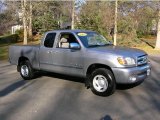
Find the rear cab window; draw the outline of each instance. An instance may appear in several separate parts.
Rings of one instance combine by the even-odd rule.
[[[44,42],[44,46],[48,48],[52,48],[53,47],[56,35],[56,33],[48,33],[45,38]]]

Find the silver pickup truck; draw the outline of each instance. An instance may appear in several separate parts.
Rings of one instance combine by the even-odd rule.
[[[150,65],[148,61],[148,56],[144,51],[136,49],[114,46],[107,40],[101,35],[93,31],[83,30],[56,30],[54,31],[50,31],[46,33],[41,41],[41,45],[21,45],[23,46],[14,45],[9,47],[9,60],[11,64],[17,65],[17,69],[22,77],[22,78],[26,80],[33,79],[36,71],[46,71],[63,74],[75,76],[82,77],[86,78],[85,81],[86,86],[91,88],[92,92],[96,94],[96,95],[107,96],[113,93],[116,87],[116,83],[127,84],[131,84],[141,82],[150,75]]]

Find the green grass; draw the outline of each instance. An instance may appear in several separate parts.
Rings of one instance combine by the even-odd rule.
[[[14,44],[23,45],[23,42],[21,41],[17,38],[17,34],[13,34],[15,35],[10,35],[0,36],[0,60],[7,60],[8,58],[8,52],[9,46]],[[28,42],[28,45],[37,44],[39,44],[41,42],[39,41],[41,37],[40,35],[36,35],[32,41]]]
[[[12,34],[14,35],[8,35],[0,36],[0,60],[7,60],[8,58],[8,51],[9,45],[14,44],[12,43],[17,43],[19,38],[20,37],[16,34]]]
[[[147,54],[152,55],[160,55],[160,50],[157,50],[149,46],[145,46],[141,47],[135,47],[137,48],[145,51]]]
[[[148,37],[140,38],[140,39],[142,42],[143,43],[136,48],[138,48],[143,50],[150,55],[160,55],[160,50],[156,50],[155,47],[156,41],[156,37],[155,36],[152,36]]]
[[[0,46],[0,60],[7,60],[8,58],[8,50],[9,46],[7,45],[3,46]]]
[[[4,45],[2,44],[6,45],[5,44],[17,43],[19,39],[19,38],[18,34],[10,34],[12,35],[8,35],[0,36],[0,45]]]
[[[118,41],[118,45],[123,46],[129,47],[136,48],[143,50],[148,54],[151,55],[160,55],[160,50],[156,50],[155,48],[156,40],[156,36],[150,36],[148,37],[147,35],[146,37],[140,38],[138,38],[134,40],[127,40],[119,39],[119,41],[117,40]]]

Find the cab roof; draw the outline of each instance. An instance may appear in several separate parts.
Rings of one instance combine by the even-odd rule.
[[[47,31],[50,32],[74,32],[72,33],[81,32],[93,32],[95,31],[87,30],[75,29],[73,30],[68,29],[64,30],[59,30]]]

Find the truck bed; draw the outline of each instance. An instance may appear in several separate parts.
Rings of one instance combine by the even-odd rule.
[[[38,45],[13,45],[9,47],[9,62],[12,64],[18,65],[18,61],[20,61],[17,59],[24,57],[28,58],[31,63],[31,64],[34,68],[39,69],[39,50],[40,46]]]

